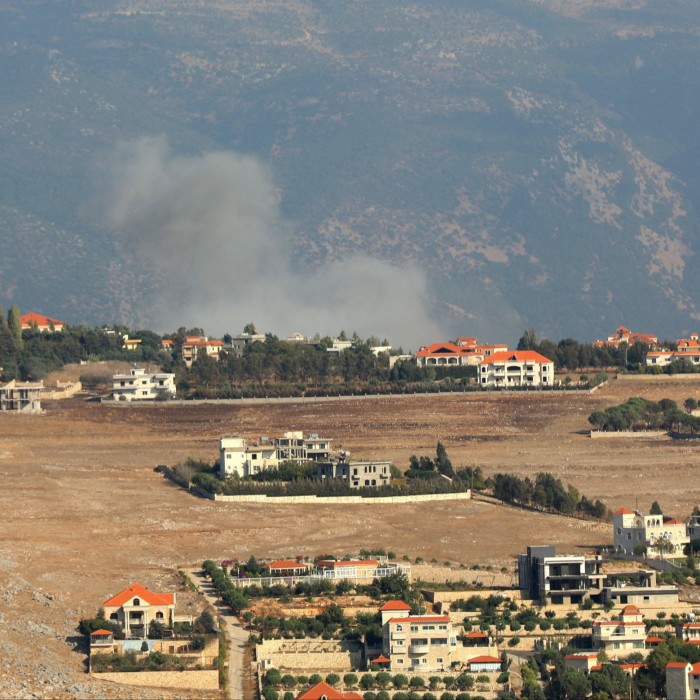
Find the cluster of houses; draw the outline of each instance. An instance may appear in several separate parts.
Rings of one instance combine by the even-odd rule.
[[[371,461],[351,460],[349,451],[332,451],[332,438],[321,437],[316,433],[305,434],[301,431],[287,431],[281,437],[271,437],[264,436],[253,442],[249,442],[246,438],[236,435],[224,436],[220,441],[219,472],[220,478],[225,479],[231,477],[250,477],[278,467],[285,461],[312,462],[316,464],[316,471],[312,474],[312,478],[319,481],[330,480],[340,480],[346,483],[352,488],[375,487],[389,484],[391,480],[390,461]]]

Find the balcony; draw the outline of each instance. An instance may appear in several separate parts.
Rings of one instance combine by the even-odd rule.
[[[417,655],[421,655],[429,653],[430,648],[429,644],[425,642],[419,643],[414,643],[409,646],[409,654]]]

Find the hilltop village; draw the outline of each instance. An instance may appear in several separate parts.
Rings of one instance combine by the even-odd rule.
[[[166,549],[176,547],[177,509],[194,509],[214,533],[227,513],[251,512],[249,527],[267,528],[256,548],[230,539],[231,556],[204,533],[197,544],[198,562],[183,558],[165,577],[156,556],[121,558],[95,596],[64,617],[80,631],[72,647],[82,655],[90,680],[117,697],[220,697],[273,700],[459,700],[523,698],[692,698],[700,694],[700,576],[695,557],[700,548],[700,509],[664,513],[662,493],[643,510],[630,484],[626,505],[610,509],[598,485],[577,479],[583,492],[567,481],[566,467],[520,469],[511,463],[489,468],[454,457],[453,446],[437,431],[416,450],[391,446],[406,439],[398,431],[384,441],[384,451],[363,444],[358,418],[342,420],[342,432],[332,432],[292,408],[310,402],[343,415],[344,402],[396,395],[418,403],[413,430],[421,422],[421,397],[439,393],[451,408],[462,395],[472,401],[548,395],[589,402],[564,440],[624,440],[662,447],[681,441],[693,461],[698,402],[690,393],[683,399],[629,397],[620,405],[595,399],[611,382],[630,375],[654,380],[694,374],[700,359],[698,336],[667,342],[620,328],[606,339],[589,343],[542,341],[527,330],[514,349],[465,337],[426,345],[410,355],[378,339],[277,337],[247,328],[242,334],[215,339],[183,329],[167,336],[121,328],[75,328],[54,318],[11,311],[0,332],[3,368],[0,401],[3,419],[22,429],[22,421],[52,421],[81,402],[90,407],[82,420],[148,427],[158,461],[145,464],[132,456],[144,483],[173,507],[147,508],[150,493],[134,491],[123,511],[143,509],[142,539],[163,536]],[[458,538],[470,537],[470,518],[494,512],[499,523],[518,517],[518,548],[495,563],[491,557],[461,563],[444,535],[446,559],[426,558],[386,536],[381,525],[400,517],[403,530],[427,533],[453,517]],[[180,405],[199,413],[196,433],[174,446],[161,434],[170,421],[183,421]],[[285,534],[303,507],[321,514],[304,521],[310,537],[303,546]],[[243,409],[276,406],[277,423],[258,426]],[[498,523],[488,531],[494,547],[507,548],[516,534]],[[43,379],[76,359],[73,378],[44,386]],[[108,525],[120,534],[109,545],[136,534],[123,528],[121,515]],[[581,528],[578,546],[561,546],[563,532]],[[513,429],[501,407],[486,420],[503,421],[502,439]],[[527,533],[539,518],[547,522],[536,539]],[[532,444],[518,451],[518,461],[530,461]],[[533,402],[520,405],[523,417],[533,413]],[[360,524],[371,519],[375,527],[365,531]],[[62,474],[57,463],[47,473]]]

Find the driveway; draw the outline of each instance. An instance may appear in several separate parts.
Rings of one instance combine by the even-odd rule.
[[[245,648],[250,634],[244,630],[237,617],[233,615],[228,607],[221,602],[211,583],[199,569],[186,569],[186,573],[197,589],[207,600],[217,612],[223,624],[225,633],[229,644],[228,661],[227,696],[232,700],[254,700],[251,698],[246,698],[244,690],[243,673]]]

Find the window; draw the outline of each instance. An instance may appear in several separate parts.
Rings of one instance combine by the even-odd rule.
[[[404,662],[403,658],[400,658],[396,660],[398,664],[403,664]]]
[[[396,630],[399,632],[402,632],[403,630],[403,628],[401,624],[399,624],[396,626]]]
[[[140,599],[138,598],[134,598],[132,604],[134,606],[140,606]]]
[[[446,630],[447,629],[447,625],[439,625],[438,629],[442,630]]]
[[[437,658],[436,661],[437,663],[441,664],[443,663],[443,659],[441,658]]]
[[[163,612],[159,611],[157,613],[156,611],[156,616],[155,616],[157,620],[162,620],[164,619],[164,615]]]
[[[411,626],[410,629],[411,632],[418,632],[419,630],[418,626]]]
[[[118,615],[115,611],[115,613],[110,614],[110,620],[118,621]]]

